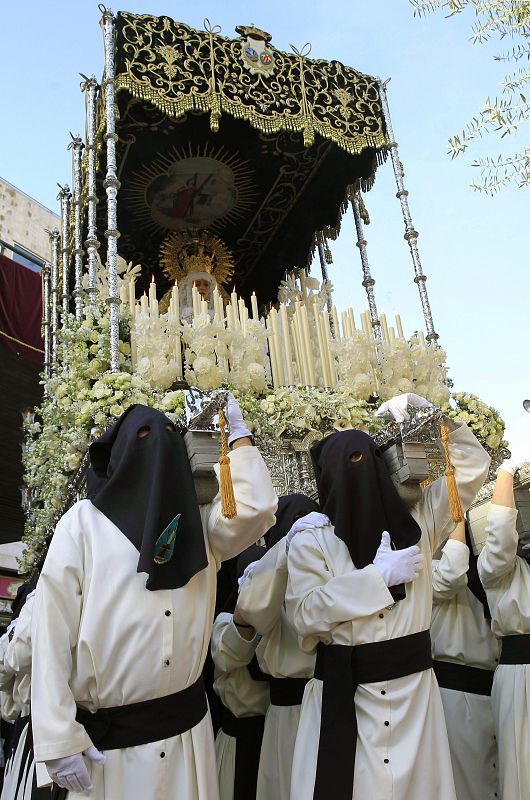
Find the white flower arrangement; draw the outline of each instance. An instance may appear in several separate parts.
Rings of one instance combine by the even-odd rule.
[[[414,337],[407,342],[403,339],[395,339],[390,349],[384,348],[380,372],[381,379],[378,394],[382,401],[402,393],[413,392],[427,398],[436,405],[441,406],[448,401],[450,393],[447,383],[447,377],[445,364],[446,354],[441,348],[434,348],[420,342]]]
[[[168,389],[175,381],[177,373],[176,349],[180,350],[180,334],[182,329],[175,317],[167,313],[158,317],[140,311],[136,313],[134,319],[131,323],[131,336],[134,343],[135,357],[135,372],[153,388],[164,390]]]
[[[445,405],[443,411],[451,418],[466,423],[488,452],[492,455],[501,448],[507,447],[508,443],[503,439],[505,424],[498,411],[482,401],[474,394],[460,392],[451,394],[451,399],[455,405]]]
[[[366,400],[378,393],[378,379],[377,375],[378,369],[374,345],[372,340],[368,339],[362,331],[355,330],[352,338],[335,340],[330,343],[330,348],[338,367],[341,385],[346,385],[357,399]]]

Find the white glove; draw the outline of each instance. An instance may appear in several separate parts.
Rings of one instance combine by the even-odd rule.
[[[313,528],[320,528],[331,524],[329,519],[326,515],[319,512],[312,511],[306,515],[296,520],[286,536],[287,544],[289,544],[295,534],[302,531]]]
[[[228,393],[228,401],[225,412],[229,425],[229,429],[228,444],[230,445],[236,440],[240,438],[252,436],[243,419],[240,408],[234,396],[230,393]]]
[[[381,539],[381,543],[376,553],[373,563],[375,567],[379,570],[387,587],[410,582],[415,580],[423,565],[423,557],[417,544],[401,550],[393,550],[391,546],[391,540],[388,532],[384,531]]]
[[[258,561],[258,560],[252,562],[246,566],[242,575],[238,579],[238,592],[240,591],[242,586],[250,575]]]
[[[397,423],[402,423],[410,418],[407,409],[408,405],[418,408],[425,408],[432,407],[432,404],[424,398],[414,393],[406,393],[394,397],[382,404],[375,413],[375,417],[381,417],[389,419],[393,418]]]
[[[106,758],[97,748],[92,745],[86,750],[81,753],[61,758],[50,760],[45,762],[48,773],[51,778],[59,787],[64,788],[71,792],[75,792],[85,794],[89,793],[93,787],[83,756],[85,756],[88,760],[101,765],[105,764]]]
[[[506,459],[499,467],[497,471],[502,470],[514,476],[516,472],[525,461],[520,461],[512,457],[513,458]]]

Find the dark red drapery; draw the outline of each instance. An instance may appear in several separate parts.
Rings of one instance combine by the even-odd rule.
[[[0,344],[15,353],[32,362],[42,364],[44,359],[43,341],[41,333],[42,305],[41,275],[0,254]]]

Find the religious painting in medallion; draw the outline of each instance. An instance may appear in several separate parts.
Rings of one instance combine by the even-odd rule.
[[[217,224],[224,224],[243,215],[252,204],[254,193],[252,173],[249,166],[235,155],[228,155],[225,150],[216,152],[211,149],[183,152],[172,147],[172,152],[158,157],[150,164],[143,166],[140,172],[136,174],[125,189],[126,193],[134,196],[132,204],[142,227],[165,229],[175,231],[215,228]]]

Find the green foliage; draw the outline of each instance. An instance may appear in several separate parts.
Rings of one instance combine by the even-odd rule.
[[[530,3],[519,0],[409,0],[416,16],[420,17],[444,9],[450,18],[468,9],[473,10],[477,20],[472,27],[471,41],[475,44],[481,44],[494,38],[501,40],[509,39],[513,42],[511,48],[495,57],[496,61],[514,63],[530,59]],[[488,134],[496,134],[502,139],[519,131],[522,125],[530,120],[530,105],[524,92],[526,85],[530,83],[530,67],[519,67],[499,83],[503,96],[486,99],[479,113],[464,128],[461,133],[449,138],[449,153],[453,158],[464,153],[474,141]],[[508,184],[514,184],[521,188],[530,184],[530,146],[508,156],[489,157],[475,160],[472,165],[480,170],[481,181],[470,183],[473,189],[492,194]]]

